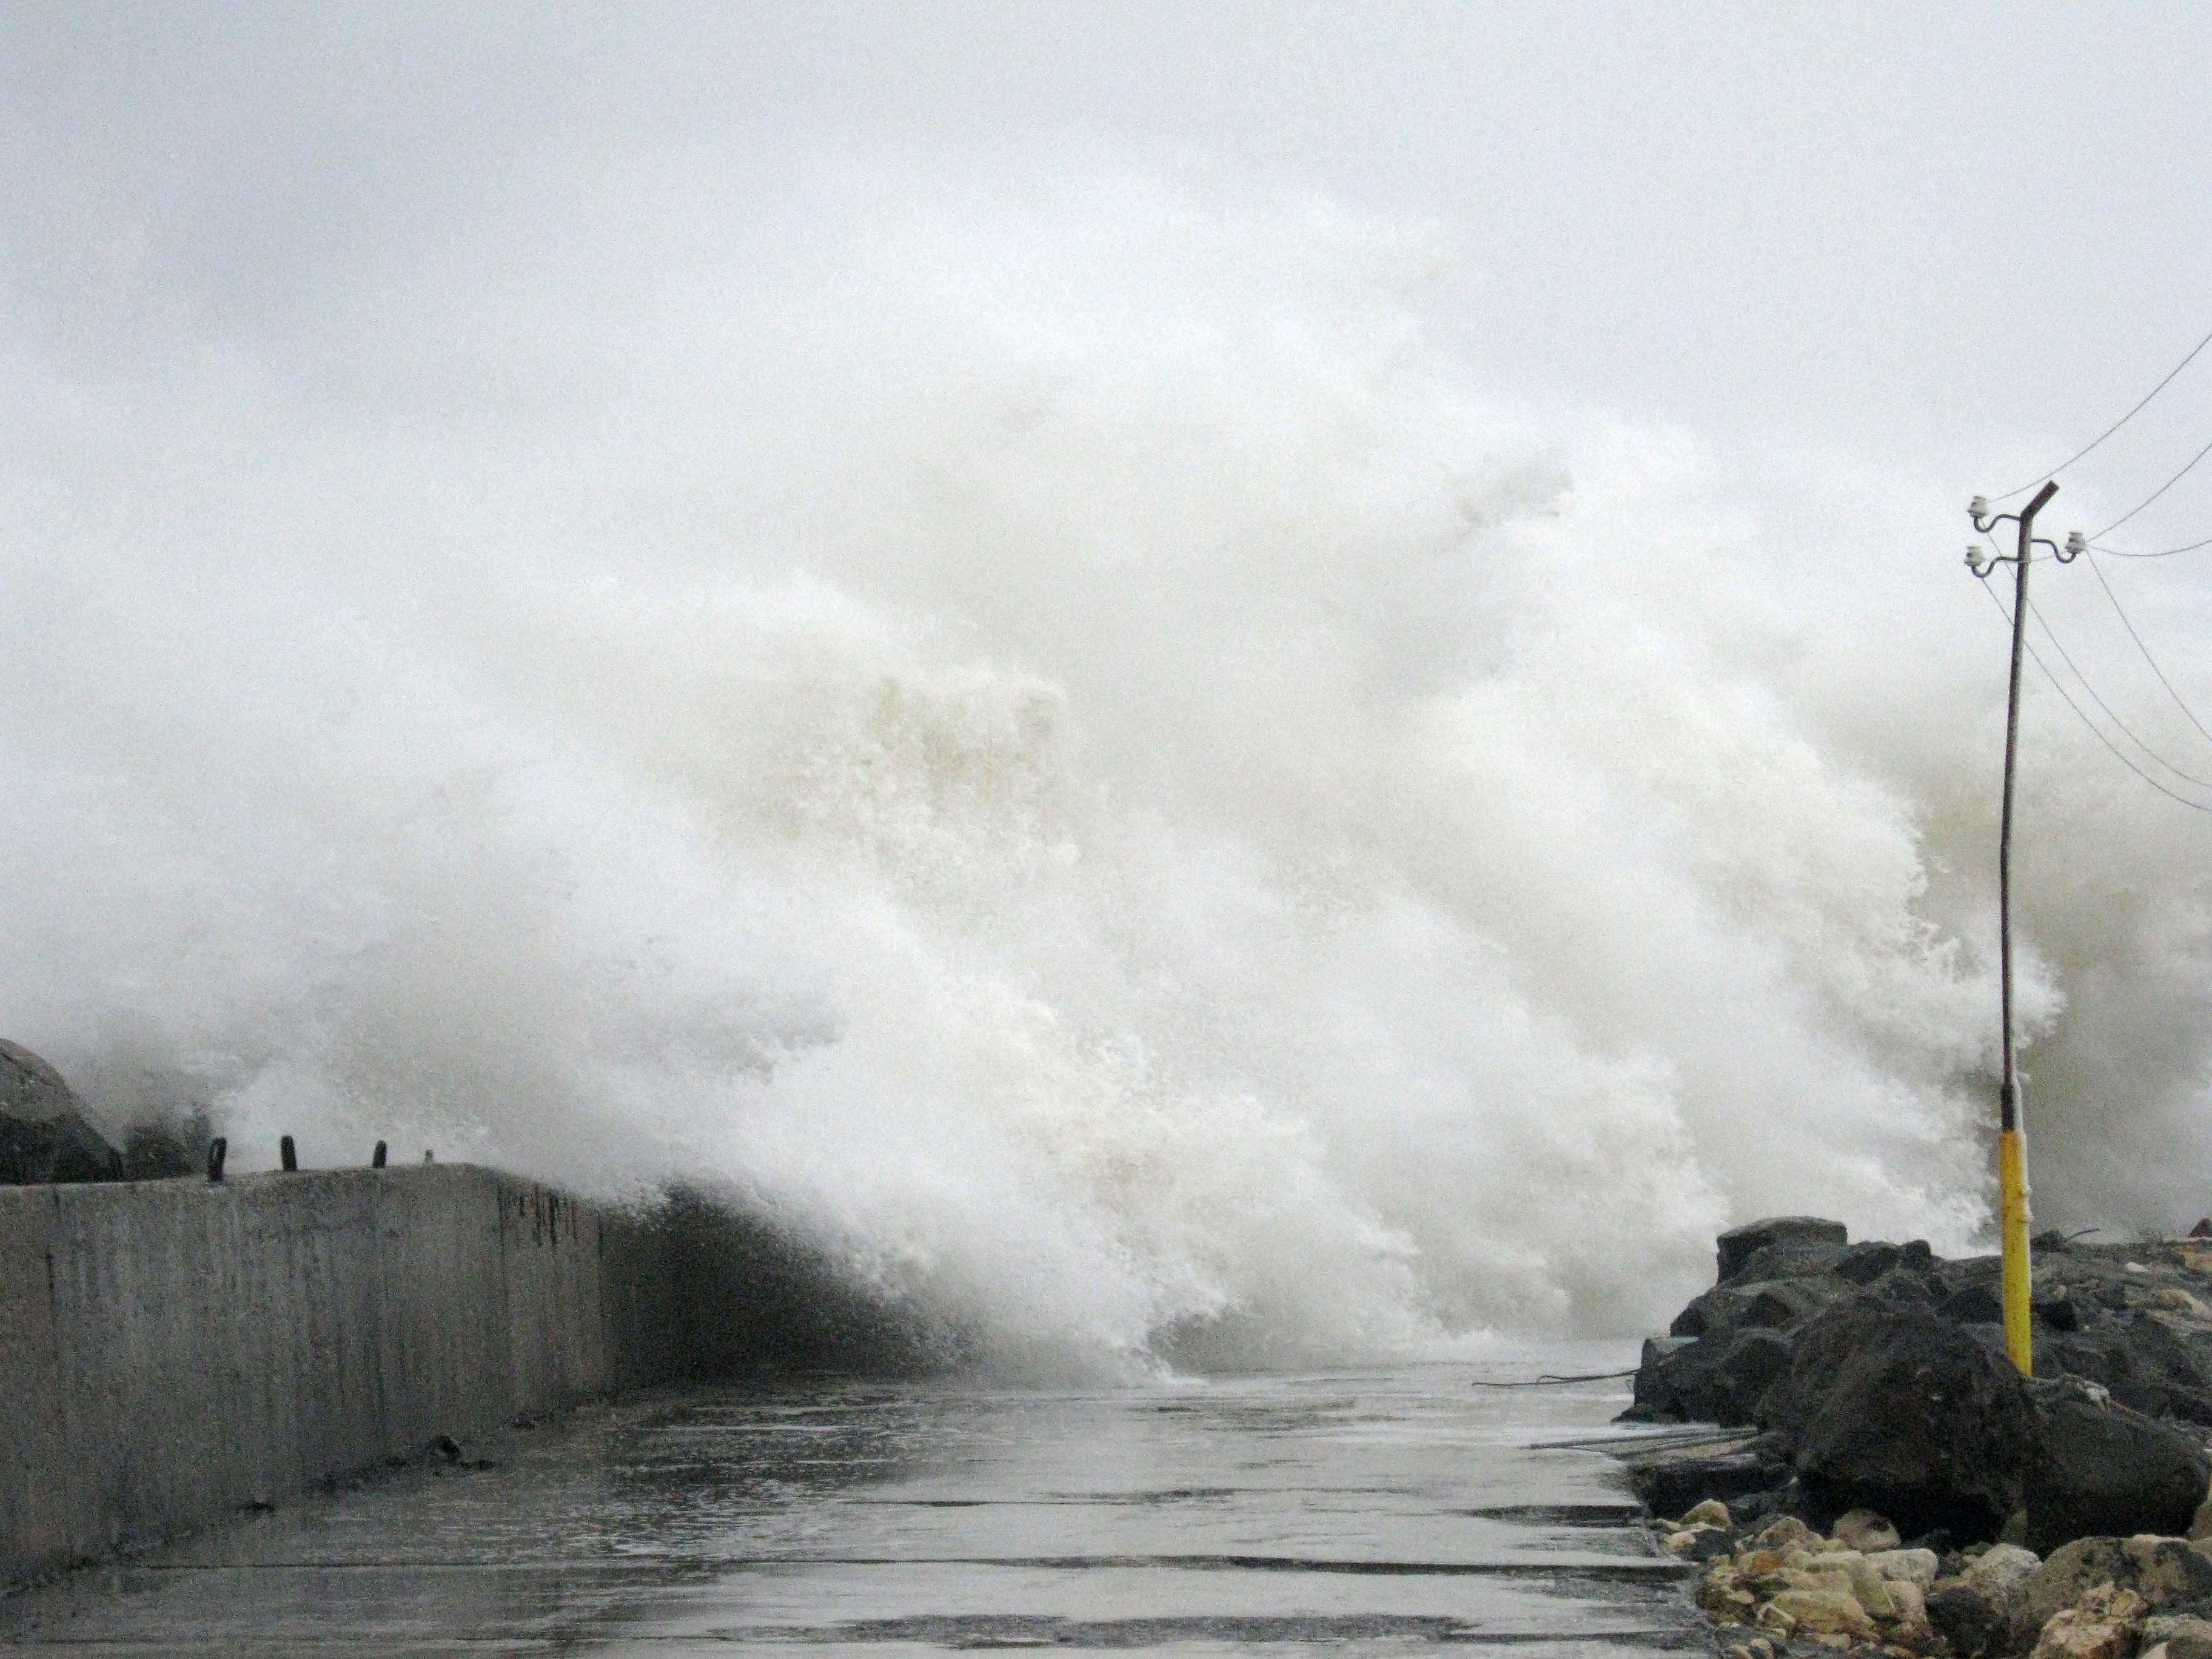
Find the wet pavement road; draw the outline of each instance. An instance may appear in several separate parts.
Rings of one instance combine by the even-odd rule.
[[[1467,1365],[1052,1392],[928,1382],[823,1381],[638,1398],[472,1446],[496,1468],[412,1467],[351,1492],[303,1499],[126,1565],[88,1570],[0,1601],[0,1654],[422,1656],[556,1654],[643,1659],[796,1647],[879,1656],[1020,1646],[1193,1654],[1313,1648],[1381,1655],[1448,1645],[1512,1645],[1536,1659],[1706,1647],[1676,1566],[1648,1555],[1614,1462],[1593,1447],[1626,1396],[1618,1382],[1498,1391],[1474,1383],[1552,1369],[1595,1370],[1618,1356],[1584,1349]]]

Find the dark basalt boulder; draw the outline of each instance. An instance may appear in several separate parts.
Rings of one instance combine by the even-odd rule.
[[[1863,1292],[1836,1304],[1797,1332],[1790,1372],[1765,1392],[1758,1420],[1789,1443],[1798,1484],[1822,1523],[1852,1508],[1869,1508],[1889,1517],[1907,1536],[1942,1528],[1964,1539],[1993,1539],[2020,1502],[2023,1478],[2033,1452],[2033,1410],[2024,1378],[1973,1335],[1922,1307]]]
[[[2212,1464],[2195,1436],[2096,1395],[2079,1383],[2054,1382],[2031,1385],[2037,1409],[2033,1454],[2025,1474],[2022,1492],[2028,1520],[2028,1547],[2043,1554],[2078,1538],[2143,1534],[2185,1535],[2212,1479]],[[2212,1594],[2212,1564],[2207,1564],[2205,1590]]]
[[[1730,1282],[1738,1283],[1829,1278],[1850,1254],[1847,1247],[1829,1243],[1784,1241],[1757,1250],[1741,1261]]]
[[[206,1109],[196,1107],[182,1117],[154,1116],[133,1124],[126,1132],[123,1149],[125,1178],[132,1181],[164,1179],[192,1175],[205,1169],[213,1128]]]
[[[1943,1317],[1958,1324],[2002,1324],[2003,1312],[2002,1299],[1995,1289],[1978,1284],[1960,1286],[1945,1299],[1940,1310]]]
[[[112,1180],[121,1174],[122,1157],[84,1117],[76,1098],[58,1071],[35,1054],[12,1042],[0,1039],[0,1185]]]
[[[2119,1403],[2147,1414],[2212,1425],[2212,1331],[2187,1328],[2174,1316],[2130,1308],[2116,1310],[2069,1298],[2074,1323],[2063,1325],[2050,1321],[2051,1333],[2037,1332],[2038,1372],[2072,1376],[2100,1385]]]
[[[1831,1281],[1810,1277],[1719,1285],[1689,1303],[1669,1327],[1670,1336],[1724,1336],[1746,1328],[1787,1331],[1829,1304],[1844,1288]]]
[[[1734,1506],[1747,1494],[1762,1492],[1786,1481],[1789,1474],[1784,1451],[1769,1437],[1747,1434],[1720,1443],[1662,1448],[1631,1456],[1626,1462],[1631,1484],[1655,1515],[1679,1516],[1705,1498],[1717,1498]]]
[[[1774,1253],[1774,1267],[1793,1259],[1807,1263],[1808,1271],[1820,1272],[1841,1255],[1849,1237],[1844,1224],[1813,1217],[1777,1217],[1759,1220],[1721,1234],[1717,1240],[1717,1282],[1723,1285],[1739,1279],[1790,1277],[1784,1272],[1765,1270],[1755,1275],[1747,1272],[1755,1258],[1766,1252]]]
[[[1913,1240],[1901,1245],[1885,1242],[1869,1241],[1849,1247],[1837,1261],[1832,1271],[1838,1278],[1850,1284],[1869,1285],[1895,1272],[1923,1280],[1932,1278],[1936,1265],[1930,1245],[1925,1240]]]
[[[1635,1382],[1633,1404],[1625,1416],[1629,1420],[1710,1422],[1729,1427],[1753,1423],[1759,1399],[1790,1367],[1791,1341],[1779,1331],[1755,1328],[1693,1340],[1673,1339],[1647,1340]]]
[[[1968,1583],[1948,1583],[1927,1598],[1929,1625],[1956,1654],[1969,1659],[1992,1652],[2003,1652],[2008,1641],[2004,1610]]]
[[[2081,1314],[2067,1287],[2062,1285],[2031,1299],[2031,1316],[2054,1333],[2065,1334],[2081,1328]]]
[[[1970,1585],[1954,1582],[1928,1595],[1925,1605],[1929,1624],[1955,1655],[1969,1659],[1980,1656],[2002,1653],[2012,1644],[2006,1610]]]
[[[2032,1311],[2038,1375],[2069,1375],[2101,1385],[2120,1403],[2149,1415],[2212,1425],[2212,1247],[2184,1239],[2091,1246],[2075,1243],[2038,1256]],[[1856,1288],[1900,1303],[1927,1304],[1983,1341],[2002,1346],[1997,1263],[1993,1256],[1948,1261],[1933,1257],[1922,1243],[1835,1245],[1832,1231],[1809,1237],[1792,1228],[1832,1229],[1832,1224],[1788,1218],[1726,1236],[1753,1249],[1725,1252],[1735,1276],[1696,1297],[1675,1317],[1670,1334],[1687,1337],[1727,1336],[1746,1328],[1790,1332]]]

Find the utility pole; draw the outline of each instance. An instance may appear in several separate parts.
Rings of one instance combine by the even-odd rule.
[[[1991,516],[1985,498],[1976,496],[1969,508],[1976,529],[1987,535],[2008,518],[2018,525],[2016,552],[2010,559],[1984,556],[1978,545],[1968,550],[1967,566],[1984,580],[1997,564],[2009,562],[2015,565],[2016,582],[2012,633],[1999,854],[2002,1041],[1998,1150],[2002,1296],[2007,1353],[2023,1376],[2033,1376],[2028,1191],[2021,1119],[2024,1091],[2015,1067],[2011,864],[2021,696],[2030,568],[2035,545],[2047,546],[2061,562],[2070,562],[2085,547],[2079,532],[2070,534],[2064,548],[2033,535],[2033,520],[2059,489],[2055,482],[2045,482],[2020,514]]]

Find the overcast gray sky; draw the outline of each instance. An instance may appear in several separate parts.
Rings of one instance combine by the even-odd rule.
[[[0,25],[11,324],[76,352],[132,353],[174,327],[279,331],[362,284],[473,261],[489,233],[622,238],[640,215],[742,201],[804,212],[748,171],[763,150],[814,143],[911,165],[1078,143],[1139,155],[1183,151],[1330,189],[1355,204],[1434,214],[1465,234],[1479,275],[1486,349],[1501,374],[1712,426],[1791,422],[1869,441],[1953,441],[2017,410],[2061,440],[2131,397],[2212,324],[2203,191],[2212,171],[2212,13],[2191,6],[1957,6],[971,3],[624,6],[101,4],[12,4]]]
[[[99,4],[15,3],[0,16],[0,325],[19,459],[66,433],[76,400],[242,374],[301,416],[375,426],[382,406],[448,397],[458,418],[528,413],[562,370],[497,375],[449,358],[465,332],[487,357],[565,317],[649,311],[670,272],[747,258],[817,215],[820,165],[926,181],[1073,151],[1139,167],[1198,167],[1334,196],[1355,210],[1433,217],[1462,251],[1469,353],[1500,388],[1686,424],[1746,467],[1789,445],[1909,473],[1946,502],[2054,459],[2127,406],[2212,325],[2203,187],[2212,173],[2212,11],[2184,6],[1709,6],[1212,3],[563,5]],[[2069,483],[2068,524],[2138,498],[2212,434],[2212,356]],[[2212,465],[2133,527],[2160,545],[2212,527]]]

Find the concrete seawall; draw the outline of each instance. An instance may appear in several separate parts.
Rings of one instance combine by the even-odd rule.
[[[678,1235],[649,1219],[604,1212],[550,1189],[471,1166],[449,1165],[146,1182],[0,1188],[0,1583],[224,1521],[243,1509],[423,1448],[437,1434],[465,1437],[507,1419],[681,1376],[690,1367]]]

